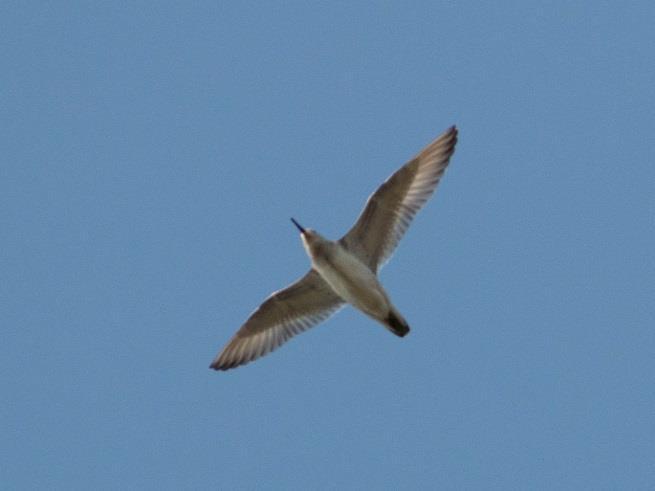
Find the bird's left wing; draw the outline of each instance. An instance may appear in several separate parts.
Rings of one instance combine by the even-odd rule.
[[[267,354],[281,345],[293,336],[310,328],[329,317],[343,306],[344,302],[329,286],[315,270],[312,269],[300,279],[287,287],[272,294],[257,308],[209,366],[216,370],[227,370],[250,362]]]
[[[433,194],[452,156],[457,140],[457,129],[453,126],[426,147],[414,158],[408,162],[388,178],[369,198],[358,220],[345,236],[340,239],[340,243],[358,257],[375,272],[388,260],[416,214]]]

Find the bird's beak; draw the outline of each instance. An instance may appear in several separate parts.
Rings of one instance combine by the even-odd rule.
[[[301,234],[305,234],[305,229],[293,218],[291,218],[291,220],[293,223],[299,230]]]

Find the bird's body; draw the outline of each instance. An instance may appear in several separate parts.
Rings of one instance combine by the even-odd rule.
[[[312,266],[339,297],[369,316],[382,323],[397,335],[404,336],[410,328],[400,334],[397,329],[389,325],[387,320],[390,316],[400,320],[406,324],[400,315],[390,302],[389,297],[376,275],[372,270],[340,243],[327,240],[311,229],[306,229],[302,236],[304,246],[312,262]]]
[[[209,366],[217,370],[226,370],[252,361],[275,349],[293,336],[323,321],[348,303],[382,324],[395,334],[402,337],[409,332],[408,324],[392,303],[377,277],[377,272],[390,257],[416,214],[433,193],[453,153],[457,138],[457,129],[453,126],[393,174],[370,196],[362,213],[352,228],[338,241],[327,240],[313,230],[304,228],[292,219],[300,231],[304,247],[312,262],[310,271],[293,284],[272,294],[258,307]]]

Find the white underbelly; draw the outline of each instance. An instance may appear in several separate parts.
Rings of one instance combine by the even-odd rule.
[[[389,311],[390,305],[387,296],[377,278],[369,269],[355,257],[341,249],[325,261],[314,262],[314,267],[336,293],[346,301],[369,315],[376,317],[385,317]]]

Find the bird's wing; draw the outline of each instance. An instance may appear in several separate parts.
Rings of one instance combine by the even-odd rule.
[[[387,179],[368,199],[363,211],[354,225],[345,236],[340,239],[340,243],[376,272],[388,260],[416,214],[432,195],[449,162],[457,141],[457,130],[454,125],[427,146],[414,158],[408,162]]]
[[[293,336],[310,328],[329,317],[343,306],[344,302],[329,286],[315,270],[311,269],[307,274],[289,286],[273,293],[257,308],[214,360],[209,367],[218,370],[227,370],[250,362],[267,354],[281,345]]]

